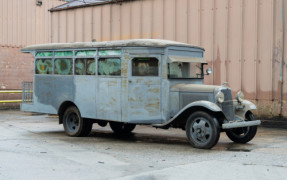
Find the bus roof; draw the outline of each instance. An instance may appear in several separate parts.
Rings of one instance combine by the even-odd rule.
[[[152,39],[132,39],[130,40],[120,40],[114,41],[94,42],[83,42],[63,43],[51,43],[47,44],[31,45],[21,49],[22,52],[28,52],[38,50],[43,50],[64,49],[69,49],[88,48],[100,48],[121,47],[162,47],[175,46],[188,47],[197,48],[203,50],[205,50],[201,47],[195,46],[189,44],[173,41],[168,40]]]

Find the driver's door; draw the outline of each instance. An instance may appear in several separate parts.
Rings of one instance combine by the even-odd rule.
[[[128,118],[130,122],[139,123],[144,123],[148,124],[153,123],[161,123],[161,56],[157,55],[150,55],[148,56],[140,57],[136,56],[131,58],[129,62],[128,83]]]

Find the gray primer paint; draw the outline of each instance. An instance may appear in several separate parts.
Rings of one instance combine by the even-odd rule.
[[[203,58],[204,49],[187,44],[163,40],[127,40],[125,41],[119,41],[92,43],[70,43],[38,45],[30,46],[22,49],[22,52],[30,52],[34,54],[39,51],[68,50],[72,50],[74,55],[77,50],[89,49],[98,50],[102,49],[109,50],[114,49],[121,50],[122,54],[115,56],[103,56],[95,55],[95,60],[101,57],[116,57],[121,58],[121,76],[101,76],[97,75],[89,76],[67,75],[34,75],[34,104],[22,104],[21,109],[25,111],[42,112],[52,114],[57,114],[59,108],[64,101],[71,101],[77,106],[81,113],[82,117],[114,121],[144,124],[165,124],[171,122],[177,116],[186,109],[193,106],[201,106],[217,112],[222,110],[215,102],[215,94],[223,87],[217,86],[211,86],[203,85],[203,79],[167,79],[167,73],[168,65],[167,61],[169,56],[182,56],[187,55],[190,57]],[[138,57],[148,57],[157,58],[159,62],[158,77],[136,77],[131,75],[132,59]],[[73,56],[73,61],[78,57]]]

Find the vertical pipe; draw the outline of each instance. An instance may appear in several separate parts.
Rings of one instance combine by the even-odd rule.
[[[256,55],[255,60],[256,64],[255,69],[255,78],[256,82],[255,87],[255,99],[258,104],[258,91],[259,87],[258,82],[259,77],[258,72],[259,67],[258,69],[259,50],[259,41],[258,43],[259,37],[259,33],[258,29],[259,25],[259,2],[260,4],[259,0],[256,0],[255,3],[256,4],[255,9],[256,22],[255,26],[256,40],[256,46],[255,44],[256,48],[255,47],[256,51]]]
[[[278,114],[282,116],[283,106],[283,73],[284,51],[285,44],[284,37],[285,29],[284,24],[285,26],[284,21],[284,2],[285,1],[281,0],[281,14],[282,30],[283,30],[282,37],[282,42],[283,40],[282,47],[282,51],[281,64],[280,81],[280,111],[281,112]]]
[[[24,86],[25,82],[23,80],[22,82],[22,104],[24,101]]]

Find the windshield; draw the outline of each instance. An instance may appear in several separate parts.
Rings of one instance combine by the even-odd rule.
[[[203,78],[203,67],[202,63],[197,63],[179,62],[172,62],[174,63],[169,63],[168,70],[168,77],[171,78]]]

